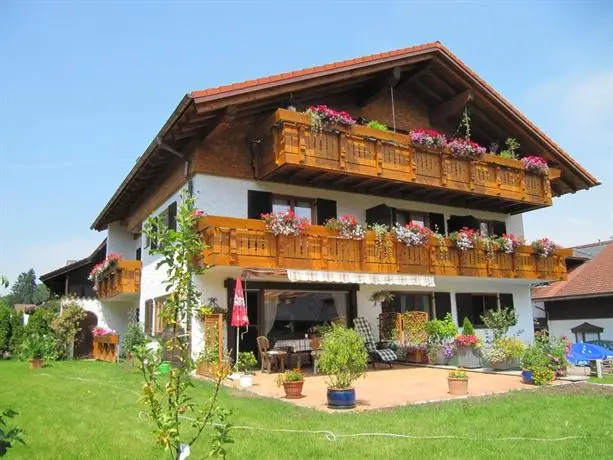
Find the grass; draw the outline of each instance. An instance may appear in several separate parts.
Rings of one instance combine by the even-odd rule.
[[[500,396],[407,407],[375,412],[333,414],[301,408],[279,401],[239,395],[232,390],[223,390],[220,404],[232,410],[231,423],[275,429],[325,430],[340,434],[384,432],[426,436],[446,435],[468,437],[472,439],[408,439],[373,437],[340,438],[331,442],[322,434],[266,432],[234,429],[232,433],[235,443],[229,446],[229,458],[256,458],[269,459],[294,458],[342,459],[366,458],[476,459],[503,458],[507,459],[538,458],[609,458],[613,448],[611,417],[613,410],[613,389],[603,386],[578,384],[533,391],[516,392]],[[165,459],[163,450],[155,445],[151,425],[137,416],[142,407],[137,398],[141,381],[129,366],[94,362],[58,362],[40,370],[29,370],[24,362],[0,360],[0,408],[9,407],[19,412],[15,422],[25,430],[26,446],[16,446],[7,457],[11,459]],[[551,442],[497,440],[501,437],[561,437],[582,436],[586,438]],[[193,446],[191,458],[201,458],[207,454],[207,437]],[[196,381],[195,398],[205,400],[210,394],[211,386]]]
[[[613,376],[606,376],[600,379],[596,377],[591,377],[589,378],[589,382],[594,383],[609,384],[613,384]]]

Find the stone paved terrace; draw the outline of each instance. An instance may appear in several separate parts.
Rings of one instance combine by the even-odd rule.
[[[384,365],[373,370],[370,366],[365,378],[357,381],[355,385],[358,404],[356,410],[362,411],[453,399],[466,398],[466,396],[456,396],[448,394],[447,379],[448,370],[429,367],[396,366],[391,369]],[[295,400],[285,400],[283,389],[276,386],[277,373],[270,374],[258,372],[253,378],[254,386],[242,391],[251,392],[261,396],[269,397],[320,410],[328,410],[326,406],[326,376],[321,374],[314,376],[307,371],[303,391],[303,398]],[[519,372],[499,374],[478,372],[469,372],[469,396],[478,396],[503,393],[515,390],[535,389],[535,386],[523,384]],[[555,385],[569,383],[556,380]],[[234,386],[238,387],[238,380]]]

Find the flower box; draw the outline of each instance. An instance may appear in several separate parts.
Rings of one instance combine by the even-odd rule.
[[[103,335],[94,333],[92,347],[92,355],[93,359],[109,362],[116,362],[118,358],[119,346],[119,341],[120,337],[119,334],[113,333],[108,333]]]

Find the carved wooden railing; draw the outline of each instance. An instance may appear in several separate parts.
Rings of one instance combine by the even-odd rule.
[[[138,294],[140,291],[140,282],[142,262],[134,260],[119,260],[116,268],[104,274],[102,279],[96,283],[96,289],[100,300],[110,299],[121,294]]]
[[[381,131],[364,126],[355,125],[349,129],[336,126],[334,130],[312,131],[309,115],[278,108],[271,121],[272,133],[266,138],[263,154],[259,161],[257,174],[260,179],[265,179],[281,166],[287,165],[314,168],[324,171],[363,176],[367,178],[379,178],[425,186],[435,187],[539,205],[552,205],[550,180],[558,177],[561,172],[556,169],[551,169],[549,176],[540,176],[526,171],[520,161],[487,154],[479,161],[456,159],[445,153],[431,152],[414,147],[407,135]]]
[[[570,250],[558,249],[552,257],[542,258],[534,254],[531,246],[522,246],[514,256],[495,251],[490,258],[484,249],[463,252],[451,246],[448,242],[441,247],[435,237],[426,247],[409,247],[394,240],[392,252],[378,246],[374,232],[368,231],[365,238],[359,241],[338,238],[334,232],[322,226],[312,226],[302,237],[291,237],[275,236],[265,230],[264,222],[260,220],[213,216],[207,216],[199,221],[198,227],[208,248],[204,251],[204,263],[211,265],[263,268],[298,269],[356,272],[413,274],[447,276],[461,276],[555,280],[566,280],[565,257],[571,254]]]

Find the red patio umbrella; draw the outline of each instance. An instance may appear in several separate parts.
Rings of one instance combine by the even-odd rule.
[[[236,347],[236,363],[238,363],[239,349],[239,331],[240,327],[248,327],[249,323],[246,304],[241,280],[239,276],[236,281],[232,315],[231,326],[237,328]]]

